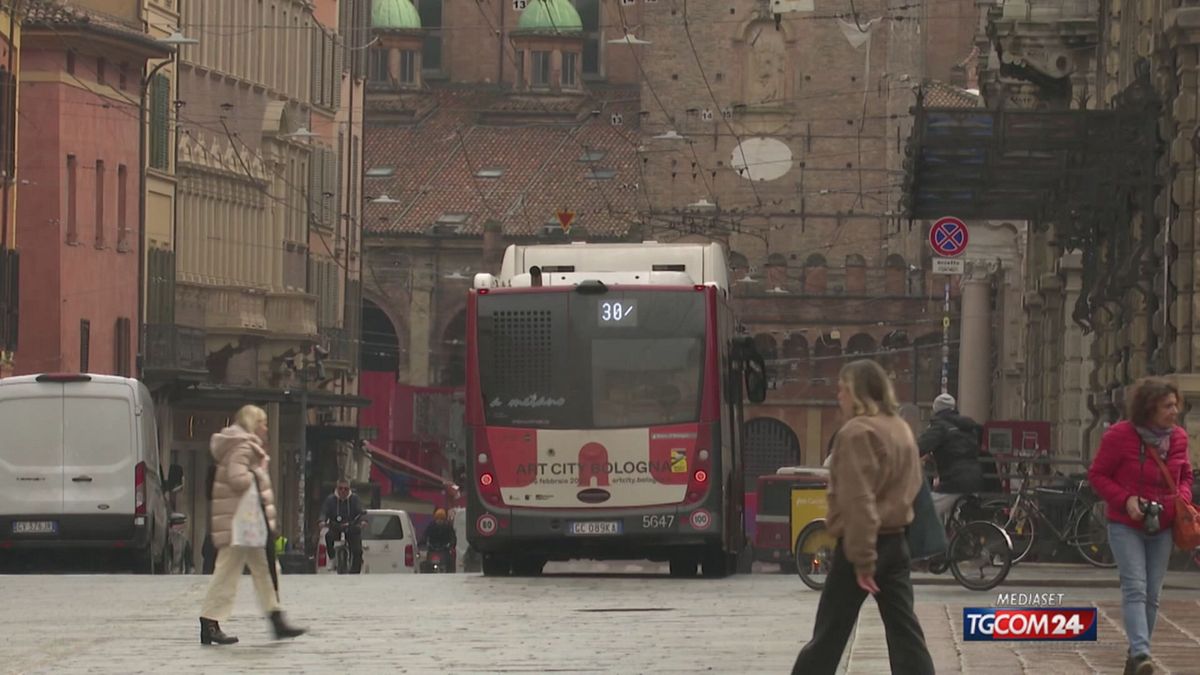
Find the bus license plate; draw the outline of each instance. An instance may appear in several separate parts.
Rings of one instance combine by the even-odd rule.
[[[13,534],[57,534],[57,523],[54,521],[16,521],[12,523],[12,530]]]
[[[569,523],[568,533],[572,535],[618,535],[622,533],[621,521],[584,521],[582,522],[574,521]]]

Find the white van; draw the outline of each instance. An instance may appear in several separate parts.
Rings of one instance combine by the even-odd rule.
[[[169,531],[168,511],[165,495],[182,485],[182,467],[172,466],[166,481],[161,474],[154,410],[149,390],[137,380],[112,376],[81,374],[47,374],[0,379],[0,549],[86,548],[128,552],[135,569],[152,573],[162,570]]]

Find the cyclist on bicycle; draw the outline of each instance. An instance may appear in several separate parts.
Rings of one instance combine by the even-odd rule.
[[[936,467],[937,479],[934,484],[932,493],[935,509],[939,518],[945,523],[957,499],[963,495],[977,493],[983,489],[983,468],[979,460],[982,431],[982,427],[970,417],[959,414],[955,398],[946,392],[933,400],[933,415],[928,428],[919,436],[918,443],[922,459],[932,458]]]
[[[351,553],[351,574],[358,574],[362,571],[363,551],[361,528],[366,519],[366,514],[357,495],[351,492],[349,481],[340,478],[336,483],[335,493],[328,496],[322,508],[322,518],[328,528],[325,538],[327,551],[332,552],[339,534],[344,530]]]

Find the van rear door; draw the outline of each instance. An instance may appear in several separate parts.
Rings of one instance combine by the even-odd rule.
[[[135,469],[139,456],[133,406],[133,389],[126,384],[90,382],[65,384],[63,410],[64,486],[63,509],[65,514],[92,515],[133,515],[135,507]],[[131,529],[133,524],[130,516],[128,523]]]
[[[34,382],[0,386],[0,516],[56,516],[62,513],[64,489],[63,460],[63,384]],[[12,531],[0,533],[9,536]]]

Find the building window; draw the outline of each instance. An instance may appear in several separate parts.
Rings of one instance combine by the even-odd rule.
[[[66,53],[66,72],[70,75],[75,75],[75,54],[74,50],[68,50]]]
[[[400,67],[400,84],[412,85],[417,82],[416,66],[417,60],[417,52],[409,50],[405,50],[400,53],[401,58]]]
[[[169,169],[170,156],[169,145],[169,135],[170,79],[166,76],[158,73],[151,84],[150,98],[149,143],[149,164],[151,168],[165,171]]]
[[[11,179],[15,174],[16,123],[17,103],[17,81],[13,73],[0,66],[0,174],[0,178]]]
[[[68,243],[73,244],[78,243],[77,198],[77,163],[75,155],[67,155],[66,197],[67,201],[66,235]]]
[[[525,65],[525,56],[526,52],[523,50],[516,51],[516,88],[519,90],[524,89],[526,84]]]
[[[562,64],[561,83],[564,88],[573,88],[578,86],[577,75],[577,68],[579,55],[574,52],[562,52]]]
[[[119,88],[123,91],[127,89],[128,71],[128,63],[121,63],[119,70]]]
[[[90,369],[90,321],[86,320],[80,320],[80,342],[79,371],[86,374]]]
[[[548,87],[550,83],[552,52],[546,51],[533,51],[531,54],[531,68],[530,79],[532,87]]]
[[[442,0],[419,0],[419,12],[422,28],[425,34],[423,50],[423,68],[424,72],[440,73],[442,69],[443,34],[442,27]]]
[[[95,164],[95,245],[97,249],[105,247],[104,225],[105,168],[103,160],[97,160]]]
[[[119,164],[118,171],[117,219],[117,251],[126,252],[130,250],[129,243],[129,234],[126,209],[127,209],[127,167]]]
[[[114,373],[123,377],[132,377],[131,348],[131,319],[123,317],[116,319],[114,347]]]
[[[584,33],[584,38],[582,58],[583,74],[587,76],[598,76],[602,75],[601,60],[600,0],[575,0],[574,4],[580,16]]]
[[[389,49],[384,48],[370,49],[368,67],[368,81],[372,84],[387,84],[390,78],[388,71]]]
[[[107,62],[105,58],[101,57],[97,59],[96,66],[96,75],[97,83],[102,85],[106,84],[106,78]]]

